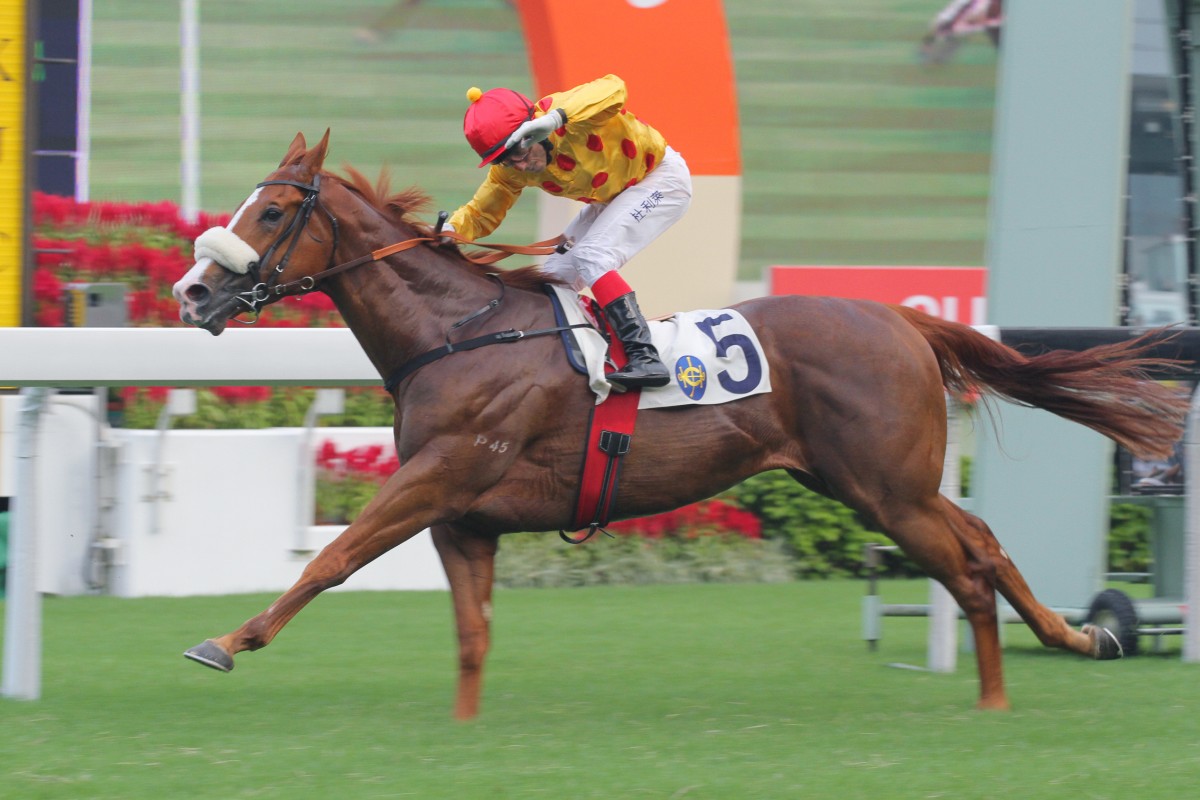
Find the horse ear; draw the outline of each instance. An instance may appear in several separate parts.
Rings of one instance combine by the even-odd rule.
[[[327,154],[330,129],[327,128],[326,132],[320,142],[310,150],[304,154],[303,158],[300,160],[302,164],[308,167],[315,173],[320,170]]]
[[[302,132],[298,132],[289,147],[279,166],[282,167],[299,159],[300,156],[304,154],[307,149],[306,141]]]

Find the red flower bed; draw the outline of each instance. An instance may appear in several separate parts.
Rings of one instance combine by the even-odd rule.
[[[321,524],[350,524],[377,493],[379,488],[400,466],[392,446],[370,445],[340,450],[332,441],[326,440],[318,448],[316,459],[318,470],[315,497],[315,518]]]
[[[33,278],[35,324],[48,328],[66,325],[64,286],[71,282],[113,282],[126,284],[127,317],[133,326],[179,326],[178,305],[171,295],[171,287],[192,265],[192,241],[207,228],[228,223],[229,217],[201,213],[195,223],[182,219],[176,206],[170,202],[142,203],[99,202],[78,203],[72,199],[36,192],[33,198],[35,269]],[[342,321],[328,296],[317,292],[301,297],[287,299],[267,310],[257,324],[269,327],[309,327],[342,326]]]
[[[606,526],[609,532],[653,538],[696,538],[700,536],[733,534],[752,539],[762,539],[762,522],[752,513],[719,499],[709,499],[657,515],[620,521]]]
[[[173,234],[181,240],[192,241],[207,228],[228,223],[229,215],[213,215],[201,211],[196,222],[188,222],[181,217],[177,206],[168,201],[133,203],[100,201],[79,203],[72,198],[35,192],[33,198],[34,226],[65,228],[90,228],[124,226],[156,228]]]
[[[324,440],[318,449],[316,459],[317,467],[332,478],[341,478],[351,476],[367,478],[381,484],[399,468],[399,461],[392,447],[385,448],[381,445],[369,445],[341,450],[332,441]]]
[[[267,401],[272,396],[272,388],[262,386],[215,386],[210,388],[213,393],[224,402],[235,404],[247,404]],[[130,404],[144,400],[156,404],[166,403],[169,387],[142,387],[124,386],[115,389],[125,404]]]

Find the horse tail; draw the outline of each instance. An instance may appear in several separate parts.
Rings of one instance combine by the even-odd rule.
[[[1027,356],[960,323],[945,321],[909,307],[894,305],[890,307],[925,338],[938,361],[944,386],[953,394],[976,393],[998,397],[1020,405],[1042,409],[1098,431],[1140,457],[1168,458],[1184,432],[1190,402],[1187,394],[1152,379],[1150,373],[1167,374],[1183,371],[1187,362],[1147,355],[1151,349],[1164,341],[1160,331],[1152,331],[1127,341],[1093,347],[1082,351],[1057,350]]]

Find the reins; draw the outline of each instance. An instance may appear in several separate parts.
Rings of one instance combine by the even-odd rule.
[[[253,288],[238,295],[238,299],[254,314],[273,296],[277,299],[289,296],[302,295],[315,291],[318,283],[336,275],[362,265],[382,260],[389,256],[421,245],[446,239],[493,251],[489,253],[463,253],[464,258],[477,265],[488,266],[514,254],[541,256],[563,251],[569,244],[564,236],[525,245],[495,244],[471,242],[455,232],[439,230],[445,218],[445,211],[441,216],[434,236],[417,237],[392,244],[341,264],[333,264],[339,241],[339,224],[337,219],[319,200],[321,174],[317,173],[311,183],[282,179],[263,181],[256,186],[289,185],[305,192],[300,209],[284,231],[269,248],[261,260],[250,265],[257,282]],[[279,284],[269,284],[259,278],[263,265],[268,265],[276,250],[290,237],[284,254],[273,270],[274,275],[282,275],[313,212],[318,206],[327,215],[331,224],[333,240],[327,267],[319,273]]]
[[[281,297],[308,293],[316,289],[316,284],[336,275],[362,265],[385,259],[390,256],[427,243],[434,243],[446,238],[462,243],[494,251],[490,253],[463,253],[464,258],[473,263],[484,266],[493,264],[511,255],[548,255],[559,251],[566,239],[561,236],[527,245],[495,244],[472,242],[453,232],[444,232],[435,237],[418,237],[394,243],[349,261],[329,267],[316,274],[271,287],[271,294]]]
[[[565,251],[571,245],[564,235],[526,245],[494,244],[471,242],[454,231],[441,231],[447,212],[441,213],[433,236],[416,237],[391,244],[346,262],[333,264],[339,240],[338,220],[320,201],[320,172],[311,184],[281,179],[264,181],[257,186],[291,185],[305,193],[300,209],[284,231],[269,248],[261,261],[251,264],[254,276],[260,281],[250,290],[237,296],[255,315],[272,295],[277,298],[307,294],[316,290],[319,283],[334,276],[363,265],[383,260],[390,256],[424,244],[438,242],[446,239],[493,251],[489,253],[462,253],[463,257],[474,264],[488,266],[514,254],[540,256]],[[450,334],[472,321],[498,308],[504,297],[505,283],[494,274],[488,275],[500,285],[500,295],[452,325],[447,332],[445,345],[422,354],[403,364],[386,378],[385,385],[390,394],[404,380],[419,369],[451,353],[467,351],[494,344],[509,343],[563,332],[574,328],[593,327],[583,323],[526,331],[511,329],[480,336],[456,343],[450,341]],[[273,270],[274,275],[282,274],[316,206],[330,218],[333,235],[333,245],[326,268],[316,274],[279,284],[270,285],[259,278],[263,264],[267,265],[278,248],[290,238],[283,256]]]

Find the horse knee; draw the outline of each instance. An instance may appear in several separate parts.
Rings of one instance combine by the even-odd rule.
[[[323,562],[319,556],[308,564],[302,572],[298,583],[310,587],[314,596],[327,589],[341,585],[356,571],[343,563],[336,563]]]
[[[974,595],[961,605],[969,621],[973,624],[990,624],[998,622],[998,615],[995,603],[995,597],[994,593]]]
[[[986,573],[973,572],[962,575],[957,579],[943,584],[955,599],[970,621],[984,623],[997,618],[994,584],[986,578]]]
[[[486,630],[463,632],[459,638],[459,657],[460,669],[464,671],[476,671],[482,668],[489,646],[489,637]]]

